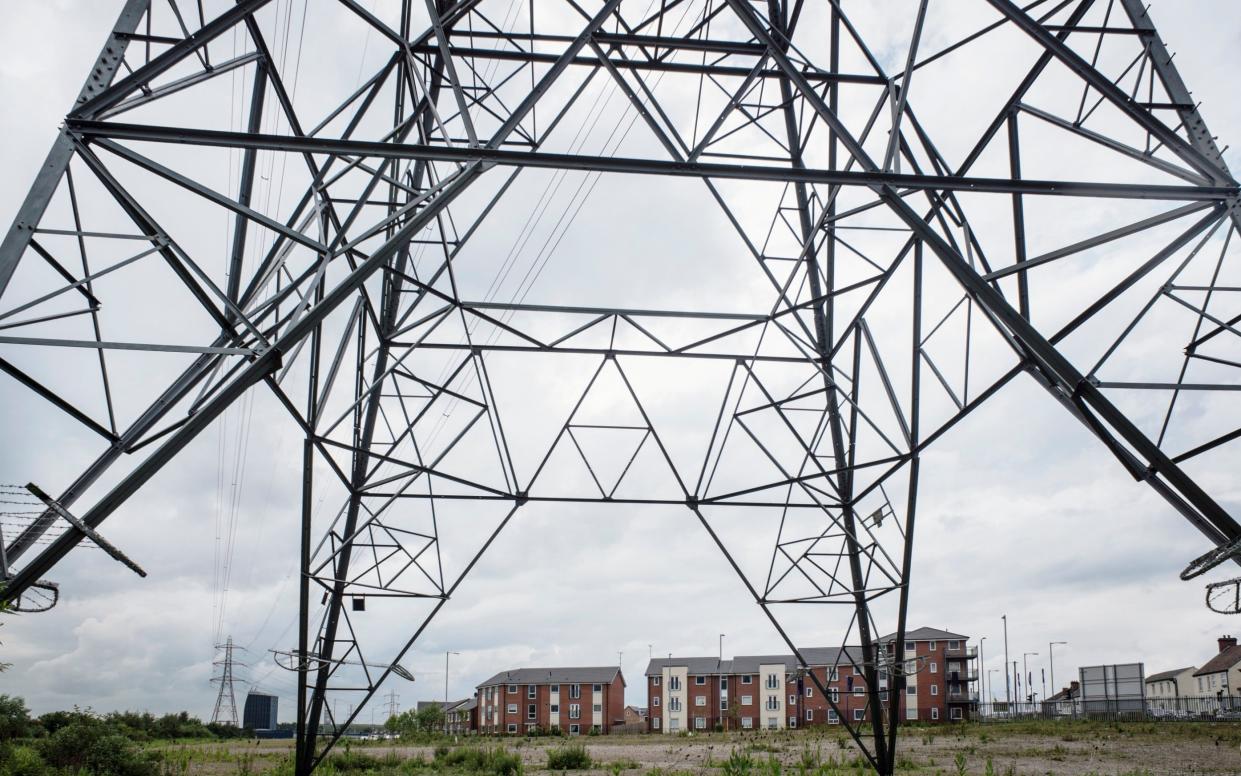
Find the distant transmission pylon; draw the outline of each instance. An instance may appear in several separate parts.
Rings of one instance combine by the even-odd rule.
[[[220,674],[212,678],[212,683],[219,683],[219,690],[211,719],[212,723],[227,723],[235,726],[239,726],[235,700],[234,685],[234,666],[243,664],[236,663],[233,656],[234,644],[230,635],[224,644],[215,645],[217,650],[222,649],[224,653],[223,659],[214,661],[213,665],[221,668]]]
[[[386,705],[387,709],[387,718],[389,719],[395,716],[399,709],[399,696],[393,691],[386,695],[387,701]]]

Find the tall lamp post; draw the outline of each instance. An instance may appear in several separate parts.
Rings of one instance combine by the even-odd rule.
[[[986,689],[985,662],[985,653],[984,646],[986,638],[981,636],[979,646],[979,655],[978,664],[979,668],[980,696],[980,702],[987,697]]]
[[[1053,641],[1049,643],[1049,664],[1051,679],[1052,692],[1054,693],[1058,692],[1054,677],[1054,645],[1067,645],[1067,642],[1063,641]]]
[[[445,733],[448,731],[448,719],[447,715],[448,703],[449,669],[449,655],[459,655],[461,653],[446,651],[445,656],[444,702],[443,711]]]
[[[1027,657],[1032,655],[1037,657],[1039,653],[1035,652],[1027,652],[1023,653],[1022,662],[1022,671],[1026,685],[1026,693],[1027,703],[1033,698],[1032,691],[1031,682],[1029,681],[1030,677],[1028,671]]]
[[[1005,698],[1006,704],[1010,706],[1009,710],[1011,714],[1010,678],[1008,670],[1009,662],[1008,640],[1007,627],[1007,617],[1005,613],[1002,617],[1004,628],[1004,646],[1005,662],[1004,662],[1006,678],[1005,688],[1006,692]]]
[[[989,702],[994,703],[994,689],[990,679],[990,674],[1000,671],[997,669],[992,669],[987,669],[986,671],[988,678],[988,683],[991,688],[991,692],[988,696]]]

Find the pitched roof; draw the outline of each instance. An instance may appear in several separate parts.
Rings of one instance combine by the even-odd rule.
[[[451,712],[466,711],[476,707],[477,703],[476,698],[472,697],[470,698],[449,702],[445,709],[446,712]]]
[[[796,670],[801,664],[794,655],[776,655],[736,656],[730,660],[720,660],[715,657],[676,657],[651,659],[645,672],[645,676],[659,676],[666,667],[684,667],[689,675],[707,676],[716,675],[757,674],[763,665],[783,664],[786,671]],[[823,667],[852,664],[854,656],[860,660],[860,655],[851,654],[855,647],[844,650],[833,647],[814,647],[801,649],[801,655],[811,667]]]
[[[955,640],[967,640],[968,636],[926,626],[906,631],[905,642],[924,641]],[[879,639],[880,644],[895,640],[896,634],[892,633]]]
[[[601,683],[605,684],[610,683],[622,672],[619,666],[604,666],[602,667],[573,667],[521,668],[500,672],[476,686],[481,687],[508,684]]]
[[[1149,675],[1144,682],[1149,683],[1172,679],[1187,671],[1193,671],[1195,667],[1191,667],[1180,668]]]
[[[1194,673],[1194,677],[1226,671],[1239,662],[1241,662],[1241,645],[1234,645],[1220,652]]]

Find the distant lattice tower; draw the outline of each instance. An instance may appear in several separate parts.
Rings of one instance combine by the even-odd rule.
[[[220,685],[211,719],[212,723],[224,723],[239,727],[239,722],[236,708],[234,686],[234,668],[237,664],[234,659],[234,644],[230,635],[224,644],[216,644],[216,649],[223,650],[223,657],[212,664],[220,669],[219,675],[214,677],[211,682]]]

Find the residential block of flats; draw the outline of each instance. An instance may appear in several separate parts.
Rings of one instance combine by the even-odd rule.
[[[648,731],[670,733],[692,730],[780,729],[822,724],[839,724],[841,715],[856,722],[867,721],[870,713],[864,672],[854,666],[862,663],[860,648],[810,648],[801,651],[809,670],[803,669],[794,655],[736,656],[727,661],[716,657],[671,657],[651,660],[645,673],[648,693]],[[900,697],[900,712],[904,720],[933,722],[969,719],[979,699],[973,685],[977,680],[976,649],[968,646],[968,636],[931,628],[920,628],[907,633],[903,661],[906,667],[905,688]],[[894,635],[878,640],[890,664],[896,663]],[[888,671],[879,671],[878,683],[885,705],[890,679]],[[826,687],[832,704],[817,687]]]
[[[625,681],[619,666],[600,667],[526,668],[501,671],[476,687],[478,732],[489,734],[523,734],[536,731],[556,731],[574,735],[585,734],[593,730],[606,735],[614,726],[625,724],[624,703]]]

